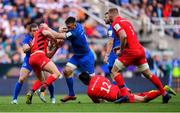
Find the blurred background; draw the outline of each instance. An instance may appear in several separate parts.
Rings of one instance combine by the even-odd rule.
[[[134,26],[135,29],[140,42],[145,47],[147,59],[151,69],[161,80],[164,85],[167,84],[173,87],[178,92],[180,92],[180,0],[0,0],[0,95],[12,95],[13,89],[17,80],[18,80],[20,67],[23,61],[24,54],[22,50],[22,41],[27,32],[27,28],[29,24],[34,22],[39,24],[45,21],[52,28],[56,30],[64,24],[64,20],[69,16],[74,16],[83,25],[88,38],[89,45],[94,53],[96,64],[96,74],[100,73],[108,77],[109,73],[107,65],[103,63],[104,55],[105,57],[106,44],[108,40],[107,33],[107,24],[106,26],[103,20],[104,14],[110,7],[117,7],[119,10],[122,17],[129,19]],[[128,86],[132,91],[136,92],[147,91],[145,90],[156,88],[138,72],[135,66],[130,66],[122,73]],[[67,41],[57,52],[52,59],[57,65],[61,72],[68,58],[72,56],[71,44]],[[67,87],[64,79],[56,80],[56,93],[67,93]],[[36,78],[32,73],[29,78],[24,84],[21,94],[25,94]],[[85,93],[85,87],[75,76],[75,89],[77,93]],[[76,74],[79,74],[77,70]]]

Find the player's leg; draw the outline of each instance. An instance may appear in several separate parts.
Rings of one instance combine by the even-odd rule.
[[[124,86],[124,80],[122,75],[120,71],[122,71],[125,67],[123,63],[118,59],[116,59],[112,69],[112,73],[113,77],[116,82],[116,84],[120,87],[118,88],[123,88]]]
[[[169,94],[167,93],[163,87],[162,83],[161,82],[157,76],[150,71],[149,66],[147,62],[144,50],[143,49],[141,50],[137,50],[137,54],[138,53],[136,57],[136,60],[135,65],[139,66],[138,67],[139,72],[143,72],[141,73],[148,79],[160,90],[161,94],[163,97],[163,103],[168,103],[169,99],[171,98]]]
[[[116,58],[117,58],[115,53],[111,53],[109,56],[108,60],[108,64],[107,65],[109,70],[110,76],[112,80],[112,84],[116,85],[116,83],[114,79],[111,71],[112,71],[112,68]]]
[[[56,103],[55,95],[54,94],[55,92],[54,83],[53,83],[49,85],[48,88],[50,96],[51,102],[52,104]],[[45,77],[45,81],[48,77],[49,73],[44,73]]]
[[[49,85],[48,88],[50,95],[51,102],[52,104],[56,103],[56,101],[54,93],[55,91],[54,84],[53,83]]]
[[[44,68],[42,69],[50,73],[52,75],[49,75],[47,79],[45,81],[43,85],[43,87],[41,87],[41,91],[43,92],[46,88],[46,87],[51,85],[57,78],[60,78],[58,77],[63,75],[59,72],[59,71],[55,64],[50,60],[48,58],[44,60],[46,63],[42,68]]]
[[[23,83],[25,80],[29,75],[32,69],[30,69],[22,67],[20,71],[20,74],[19,79],[16,83],[14,90],[13,97],[13,101],[10,103],[14,104],[17,104],[17,99],[22,87]]]
[[[76,99],[75,94],[73,87],[73,71],[77,68],[78,62],[78,58],[77,60],[76,56],[72,56],[64,68],[63,73],[64,73],[64,77],[65,77],[69,92],[68,96],[63,97],[65,98],[59,99],[63,102],[65,102],[69,100],[75,100]]]
[[[32,104],[32,98],[34,94],[34,92],[42,86],[44,79],[43,75],[41,71],[42,70],[37,67],[33,67],[33,70],[37,78],[37,79],[30,90],[27,94],[26,97],[26,104]]]
[[[49,85],[48,88],[50,96],[51,102],[52,103],[54,104],[56,102],[54,94],[54,84],[53,83]],[[41,92],[40,89],[37,91],[37,93],[39,97],[42,102],[46,103],[45,94],[45,92]],[[43,73],[44,75],[45,81],[48,77],[49,73],[48,73],[44,71]]]
[[[90,74],[90,76],[94,76],[95,74],[94,66],[95,62],[94,56],[92,52],[89,52],[89,53],[81,58],[80,57],[78,64],[79,62],[79,66],[82,72],[88,72],[86,73]]]
[[[116,85],[116,82],[113,77],[112,72],[111,72],[113,67],[108,65],[109,73],[110,71],[110,76],[112,80],[112,84]]]
[[[136,94],[134,95],[139,96],[141,96],[141,99],[143,96],[143,100],[138,102],[148,102],[160,96],[161,94],[162,93],[158,90],[152,90],[150,91],[144,92]],[[166,85],[164,88],[167,92],[173,95],[175,95],[176,94],[174,90],[168,86]],[[137,101],[138,101],[136,98],[134,99]]]
[[[151,72],[147,63],[143,63],[145,64],[142,63],[141,65],[138,66],[139,71],[143,73],[144,76],[148,79],[160,90],[161,94],[163,97],[163,103],[168,103],[168,102],[171,97],[166,91],[163,87],[162,83],[161,82],[158,77]]]

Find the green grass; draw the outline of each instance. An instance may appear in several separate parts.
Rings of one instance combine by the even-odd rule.
[[[148,103],[129,103],[119,104],[109,103],[97,104],[93,104],[89,98],[85,95],[77,95],[78,97],[76,101],[72,101],[67,103],[60,103],[59,100],[63,96],[61,95],[56,96],[57,103],[53,105],[53,104],[50,103],[48,97],[47,99],[48,103],[45,104],[40,101],[37,96],[34,96],[32,105],[26,105],[25,102],[25,98],[24,96],[20,96],[18,103],[20,103],[18,105],[14,105],[10,104],[11,98],[10,96],[0,96],[0,112],[41,112],[39,111],[48,112],[93,112],[173,112],[180,112],[180,94],[176,95],[178,96],[174,96],[168,104],[162,104],[161,97],[160,97],[157,99]],[[80,101],[82,103],[77,103]]]

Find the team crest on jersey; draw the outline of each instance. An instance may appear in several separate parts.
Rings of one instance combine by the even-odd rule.
[[[73,34],[71,32],[67,32],[66,35],[66,37],[69,37]]]
[[[111,37],[113,33],[113,31],[111,30],[108,31],[108,36]]]
[[[119,24],[115,24],[114,29],[117,31],[122,28],[120,26]]]

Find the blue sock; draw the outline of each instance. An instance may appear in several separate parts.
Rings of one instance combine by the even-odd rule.
[[[124,83],[124,87],[128,88],[128,85],[127,87],[126,83]]]
[[[112,81],[112,84],[115,85],[116,85],[116,81]]]
[[[73,78],[71,76],[70,78],[66,78],[67,85],[69,90],[69,96],[75,96],[74,90],[73,87]]]
[[[13,96],[13,101],[15,98],[16,100],[21,90],[23,83],[16,82],[16,83]]]
[[[50,94],[50,98],[54,98],[54,84],[53,83],[49,85],[48,88]]]

